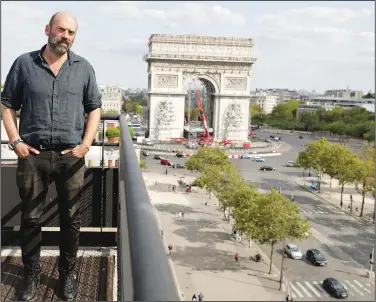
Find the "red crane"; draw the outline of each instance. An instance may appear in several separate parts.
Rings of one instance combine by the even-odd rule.
[[[196,94],[195,92],[198,107],[200,112],[201,118],[201,120],[204,126],[205,133],[203,143],[205,139],[206,142],[210,142],[210,135],[209,130],[207,125],[206,120],[205,114],[202,105],[202,103],[198,90],[196,90]]]

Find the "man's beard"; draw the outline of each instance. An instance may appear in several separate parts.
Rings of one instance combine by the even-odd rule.
[[[64,55],[71,47],[73,43],[73,40],[71,44],[65,39],[63,38],[59,38],[57,39],[53,38],[51,34],[49,36],[48,42],[50,50],[54,53],[58,55]],[[61,43],[66,43],[64,44],[59,44]]]

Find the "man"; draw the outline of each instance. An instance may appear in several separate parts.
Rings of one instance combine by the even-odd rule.
[[[23,54],[15,60],[7,77],[1,99],[4,125],[10,141],[9,148],[18,155],[17,182],[22,203],[20,238],[25,277],[21,299],[26,301],[34,299],[40,279],[40,268],[39,264],[41,240],[41,230],[40,223],[50,182],[54,180],[56,185],[60,218],[60,238],[59,279],[58,294],[64,300],[68,301],[76,299],[77,287],[73,274],[78,250],[80,225],[78,203],[84,182],[85,154],[89,151],[100,120],[101,97],[99,93],[93,68],[84,58],[74,54],[71,50],[77,31],[77,20],[69,12],[59,12],[54,15],[44,29],[49,42],[41,50]],[[17,128],[16,113],[20,109],[19,133]],[[88,114],[85,126],[84,113]]]

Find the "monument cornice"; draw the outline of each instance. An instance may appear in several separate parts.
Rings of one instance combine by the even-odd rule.
[[[149,53],[144,56],[144,60],[147,62],[166,60],[164,61],[177,60],[188,61],[211,62],[217,62],[238,63],[242,63],[253,64],[258,60],[253,57],[245,57],[229,56],[225,57],[221,56],[211,56],[195,55],[173,54],[165,54],[161,53],[157,54]]]
[[[225,37],[207,36],[185,35],[179,35],[157,34],[152,34],[149,39],[149,43],[156,42],[160,42],[193,43],[205,43],[217,45],[233,45],[235,44],[241,46],[254,46],[253,42],[251,38],[231,37]]]

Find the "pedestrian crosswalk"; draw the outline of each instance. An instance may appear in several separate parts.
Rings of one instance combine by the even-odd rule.
[[[333,211],[336,214],[345,214],[344,212],[337,210],[330,210],[318,208],[312,209],[306,209],[300,208],[301,213],[305,215],[328,215],[333,214]]]
[[[292,296],[294,300],[298,299],[313,298],[325,298],[330,296],[323,287],[323,281],[293,281],[288,283],[291,290]],[[338,280],[343,284],[345,288],[348,292],[349,298],[359,296],[366,296],[374,293],[374,286],[371,282],[367,281],[362,283],[357,280]]]

